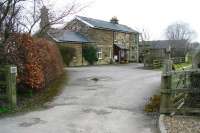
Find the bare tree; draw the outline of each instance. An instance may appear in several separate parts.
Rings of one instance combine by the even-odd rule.
[[[5,55],[7,51],[5,51],[5,45],[4,45],[7,40],[12,32],[18,32],[18,14],[20,13],[21,9],[21,2],[26,1],[24,0],[0,0],[0,63],[4,63],[6,62]]]
[[[179,23],[174,23],[168,26],[166,30],[166,34],[165,32],[167,39],[172,40],[184,40],[188,42],[190,42],[193,38],[195,34],[195,32],[190,28],[189,24],[181,22]]]
[[[59,10],[56,10],[60,8],[53,8],[51,2],[53,0],[0,0],[0,33],[4,33],[2,34],[6,37],[3,38],[8,38],[8,34],[11,32],[20,32],[18,31],[26,32],[30,34],[34,32],[34,30],[38,28],[38,25],[41,20],[41,8],[45,6],[49,8],[48,10],[49,23],[48,23],[42,27],[40,27],[40,32],[41,32],[48,27],[58,24],[62,24],[66,18],[77,13],[81,11],[89,5],[90,4],[84,4],[86,5],[80,4],[79,0],[75,1],[71,0],[68,1],[66,6]],[[68,2],[72,1],[71,2],[71,3]]]
[[[150,35],[148,31],[144,29],[143,29],[141,33],[140,32],[140,37],[142,48],[144,51],[146,47],[147,44],[148,46],[148,42],[150,39]]]
[[[148,31],[144,29],[142,29],[142,31],[140,35],[141,41],[149,41],[150,39],[150,35]]]
[[[46,28],[56,24],[60,24],[64,22],[65,18],[77,13],[84,9],[84,8],[89,5],[83,5],[78,2],[74,2],[73,1],[74,0],[69,0],[73,2],[72,3],[64,7],[62,7],[62,10],[58,11],[54,10],[49,3],[50,3],[51,0],[0,0],[0,58],[3,57],[4,46],[1,44],[5,44],[6,40],[8,39],[10,34],[13,33],[25,32],[30,34],[33,33],[33,30],[38,28],[38,25],[41,19],[41,16],[40,9],[45,6],[49,8],[49,14],[46,15],[49,17],[49,22],[44,25],[40,28],[40,33],[42,33]]]
[[[142,29],[142,32],[140,34],[140,46],[139,55],[140,53],[139,60],[140,62],[144,62],[144,58],[146,53],[147,53],[148,46],[148,42],[150,39],[150,35],[148,31],[144,29]]]
[[[44,25],[43,23],[42,28],[40,24],[40,31],[38,32],[42,33],[47,27],[50,27],[57,24],[63,24],[65,19],[70,16],[75,14],[81,11],[89,5],[90,4],[84,4],[86,5],[81,4],[78,2],[73,2],[62,8],[62,10],[57,10],[52,7],[50,0],[31,0],[31,2],[32,3],[28,2],[33,5],[32,6],[31,9],[25,10],[27,11],[23,12],[27,14],[22,16],[24,17],[20,23],[23,28],[24,26],[25,31],[29,33],[30,34],[34,32],[34,30],[38,28],[38,25],[41,20],[41,9],[44,7],[48,7],[48,14],[49,22]]]
[[[0,33],[3,35],[2,40],[5,41],[6,41],[10,34],[10,33],[14,32],[18,32],[19,31],[18,26],[19,26],[18,19],[19,19],[18,16],[22,8],[21,3],[25,1],[26,0],[3,0],[1,1],[0,2]]]

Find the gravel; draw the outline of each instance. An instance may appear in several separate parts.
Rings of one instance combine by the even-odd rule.
[[[165,116],[164,118],[164,122],[165,128],[166,128],[168,133],[200,133],[200,116],[175,116],[169,117],[171,116]]]

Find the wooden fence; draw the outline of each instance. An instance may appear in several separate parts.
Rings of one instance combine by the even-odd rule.
[[[175,58],[170,58],[172,59],[174,64],[186,63],[185,62],[185,57],[177,57]]]
[[[15,66],[9,65],[1,65],[0,68],[0,99],[6,101],[4,102],[8,102],[10,108],[15,108],[17,103],[16,92],[16,80],[17,68]]]
[[[162,62],[163,61],[159,60],[154,59],[153,62],[153,68],[160,68],[162,66]]]
[[[149,68],[156,69],[154,68],[159,68],[163,66],[164,60],[163,58],[153,57],[146,57],[144,60],[144,66]],[[174,58],[172,58],[170,59],[174,62],[172,63],[175,64],[185,63],[185,57],[178,57]],[[151,56],[150,54],[149,56]]]
[[[172,61],[167,60],[169,61],[165,61],[164,66],[163,74],[162,75],[161,92],[161,96],[160,113],[168,114],[172,115],[176,113],[180,114],[195,113],[200,113],[200,69],[196,69],[180,71],[172,71]]]

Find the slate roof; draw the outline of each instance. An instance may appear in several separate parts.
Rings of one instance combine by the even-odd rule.
[[[162,49],[169,48],[170,44],[171,46],[171,48],[181,49],[185,49],[187,44],[185,40],[172,40],[174,41],[166,40],[159,40],[157,41],[146,41],[146,45],[147,43],[151,49]]]
[[[193,49],[198,49],[200,47],[200,43],[198,42],[193,42],[195,43],[191,43],[190,48]]]
[[[121,49],[128,50],[128,49],[125,45],[119,44],[114,44]]]
[[[135,30],[134,30],[131,28],[125,25],[119,24],[113,24],[113,23],[101,20],[90,18],[80,16],[76,16],[77,19],[85,23],[89,26],[93,28],[105,29],[110,30],[123,32],[134,33],[140,33],[138,32]]]
[[[90,42],[88,38],[84,36],[77,32],[73,32],[65,30],[57,29],[50,29],[47,33],[54,41],[59,42],[73,42],[84,43],[88,43]]]

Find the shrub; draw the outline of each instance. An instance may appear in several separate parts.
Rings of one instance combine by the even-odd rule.
[[[71,47],[67,47],[62,45],[59,45],[60,52],[62,56],[64,62],[68,67],[70,64],[70,63],[73,59],[73,58],[75,55],[76,50],[75,49]]]
[[[16,34],[11,37],[8,41],[6,45],[6,51],[8,51],[7,55],[6,57],[8,62],[14,64],[18,67],[18,78],[17,76],[18,85],[25,89],[30,88],[38,91],[43,89],[47,86],[48,86],[51,81],[55,79],[62,74],[63,70],[63,66],[61,56],[58,49],[55,44],[52,43],[44,39],[38,38],[33,38],[30,36],[25,34],[19,35],[21,34]]]
[[[47,85],[53,80],[54,80],[60,76],[63,72],[63,65],[62,58],[60,54],[59,50],[55,44],[45,39],[40,38],[36,38],[35,40],[34,38],[35,45],[39,46],[40,48],[40,50],[38,51],[41,59],[40,62],[43,67],[43,69],[42,69],[45,74],[44,73],[45,83]]]
[[[97,57],[97,50],[94,46],[90,45],[88,46],[84,46],[83,49],[83,54],[82,52],[84,59],[85,57],[86,62],[87,60],[89,64],[92,65],[98,60]]]

